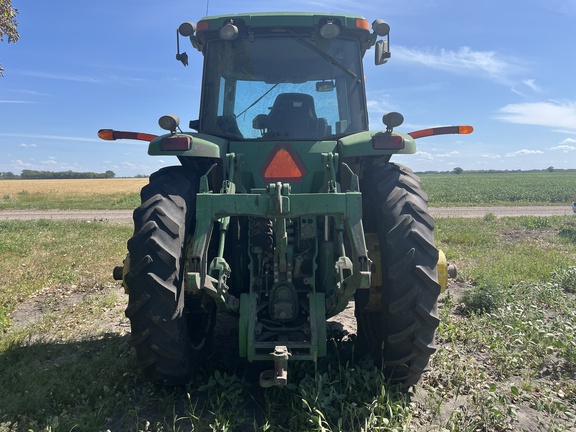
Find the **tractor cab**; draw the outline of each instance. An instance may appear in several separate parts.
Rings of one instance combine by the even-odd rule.
[[[203,87],[199,121],[191,123],[191,127],[202,133],[221,137],[230,140],[305,140],[309,141],[332,140],[368,129],[368,121],[362,64],[362,59],[367,49],[375,44],[378,34],[388,37],[389,26],[381,21],[376,21],[373,25],[379,34],[370,32],[368,22],[361,17],[288,13],[239,15],[232,18],[221,16],[204,18],[196,25],[185,23],[179,27],[179,34],[190,37],[193,45],[204,54]],[[380,41],[377,62],[383,63],[389,55],[386,42]],[[176,55],[181,60],[185,53]]]

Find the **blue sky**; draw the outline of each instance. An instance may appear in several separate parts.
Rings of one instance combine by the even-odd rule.
[[[113,171],[119,176],[147,175],[165,165],[177,164],[177,159],[147,156],[147,143],[127,141],[102,142],[95,134],[101,127],[161,134],[156,119],[167,113],[178,114],[183,125],[198,117],[202,57],[183,39],[180,47],[190,55],[190,65],[185,69],[175,58],[176,27],[183,21],[198,21],[207,14],[217,14],[274,10],[340,12],[363,15],[371,22],[379,17],[391,24],[391,58],[385,66],[373,66],[373,53],[368,51],[365,63],[371,129],[380,129],[382,113],[399,110],[406,120],[398,130],[407,132],[426,127],[455,124],[473,124],[476,132],[466,136],[448,135],[417,140],[419,153],[395,158],[415,170],[490,169],[517,169],[576,168],[576,0],[493,0],[473,1],[441,0],[379,1],[313,0],[303,1],[223,0],[195,1],[119,0],[35,2],[12,0],[18,14],[20,40],[15,44],[0,43],[0,63],[5,67],[5,77],[0,79],[0,171],[19,173],[24,169],[59,171]]]

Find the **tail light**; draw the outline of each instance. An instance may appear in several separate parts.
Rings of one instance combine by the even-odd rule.
[[[397,150],[404,149],[405,145],[403,137],[399,135],[393,135],[390,133],[386,133],[382,134],[375,134],[372,138],[373,148],[387,150],[385,149],[393,150]]]
[[[189,136],[169,136],[171,137],[166,137],[161,140],[160,146],[162,151],[185,151],[190,150],[191,146],[191,140]]]

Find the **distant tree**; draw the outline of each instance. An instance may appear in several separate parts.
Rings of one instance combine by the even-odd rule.
[[[553,166],[549,166],[547,169],[548,172],[554,172],[554,168]]]
[[[7,43],[16,43],[19,37],[19,34],[16,28],[18,24],[15,18],[18,12],[17,8],[13,8],[11,4],[11,0],[0,0],[0,41],[3,42],[6,35],[7,39]],[[0,64],[0,76],[3,76],[3,68]]]
[[[465,171],[460,167],[456,167],[453,169],[453,173],[456,174],[461,174]]]
[[[112,171],[107,171],[106,173],[84,172],[76,172],[71,170],[62,172],[41,171],[35,170],[23,170],[20,177],[23,179],[92,179],[113,178],[116,174]]]
[[[15,179],[19,177],[13,173],[9,171],[7,172],[0,172],[0,179]]]

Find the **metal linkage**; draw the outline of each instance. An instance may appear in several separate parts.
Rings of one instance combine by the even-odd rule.
[[[274,363],[274,370],[269,370],[265,371],[260,374],[260,386],[265,388],[275,386],[281,387],[287,385],[288,375],[287,364],[288,360],[291,355],[286,346],[276,346],[274,350],[270,355]]]

